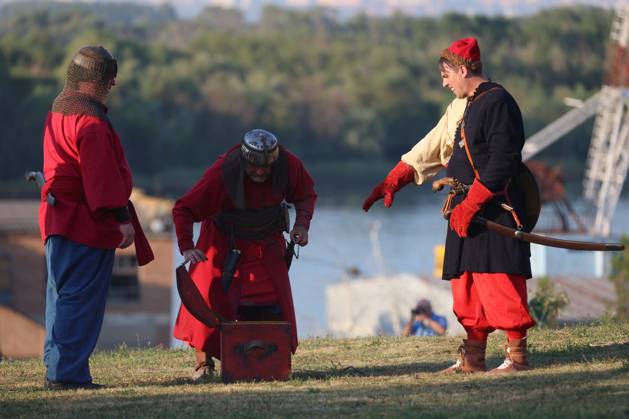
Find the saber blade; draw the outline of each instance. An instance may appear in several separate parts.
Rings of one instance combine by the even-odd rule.
[[[488,229],[504,236],[531,243],[552,247],[583,251],[621,251],[625,250],[625,246],[620,243],[603,243],[579,241],[560,239],[522,231],[491,221],[477,215],[473,220],[476,223],[483,225]]]
[[[210,328],[217,328],[224,319],[217,313],[209,308],[198,289],[192,280],[185,266],[186,261],[176,269],[177,288],[183,305],[196,319]]]

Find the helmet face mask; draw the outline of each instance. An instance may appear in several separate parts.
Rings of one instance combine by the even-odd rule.
[[[80,49],[73,57],[68,67],[67,71],[65,89],[75,91],[81,91],[81,83],[89,83],[93,85],[94,89],[93,95],[99,98],[105,98],[113,84],[116,77],[118,68],[116,59],[102,46],[87,46]]]
[[[259,168],[268,167],[272,165],[277,159],[279,155],[279,143],[277,137],[270,132],[262,129],[254,129],[245,134],[240,147],[243,160],[251,166]]]

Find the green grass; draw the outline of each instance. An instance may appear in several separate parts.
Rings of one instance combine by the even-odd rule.
[[[442,376],[433,373],[451,364],[460,340],[455,338],[408,338],[374,337],[355,339],[311,339],[303,341],[293,359],[293,378],[288,382],[221,384],[217,376],[214,382],[195,384],[189,381],[193,356],[190,350],[142,349],[121,348],[112,352],[98,352],[92,357],[91,366],[95,381],[107,385],[107,389],[95,391],[82,390],[48,391],[42,388],[44,370],[40,360],[4,361],[0,364],[0,417],[322,417],[508,417],[629,418],[629,322],[600,324],[551,330],[533,330],[529,335],[531,358],[535,370],[507,376],[469,375]],[[503,335],[494,334],[489,341],[488,363],[492,368],[502,362]]]

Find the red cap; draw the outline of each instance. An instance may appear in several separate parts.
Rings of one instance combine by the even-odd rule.
[[[480,50],[476,39],[471,37],[469,38],[464,38],[453,42],[448,48],[444,50],[441,56],[454,63],[455,64],[464,64],[468,65],[473,62],[479,62],[481,59]]]

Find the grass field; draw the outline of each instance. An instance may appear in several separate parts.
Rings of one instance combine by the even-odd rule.
[[[629,418],[629,322],[606,323],[550,330],[532,330],[529,338],[532,363],[536,366],[534,370],[509,376],[467,375],[444,376],[433,373],[451,364],[460,340],[455,338],[409,338],[375,337],[352,339],[311,339],[303,341],[293,359],[293,378],[288,382],[221,384],[218,380],[197,384],[189,381],[193,355],[188,350],[144,349],[121,348],[112,352],[98,352],[92,358],[91,365],[94,381],[108,386],[103,390],[81,390],[49,391],[42,388],[44,369],[40,360],[4,361],[0,363],[0,417],[322,417],[507,417]],[[496,334],[489,341],[488,365],[493,368],[502,362],[503,336]]]

